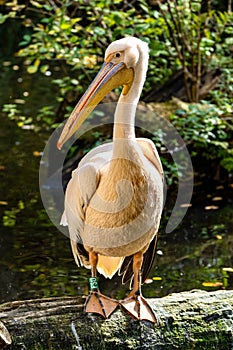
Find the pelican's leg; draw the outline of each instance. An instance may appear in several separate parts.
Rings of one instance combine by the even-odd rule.
[[[90,293],[86,300],[84,308],[85,312],[90,313],[97,313],[101,315],[105,318],[108,318],[116,308],[117,307],[119,303],[117,301],[110,298],[100,293],[97,280],[97,268],[98,256],[99,255],[92,251],[90,252],[89,253],[89,259],[91,266],[91,278],[89,279],[90,285]]]
[[[145,299],[142,295],[141,290],[141,268],[143,260],[143,253],[139,252],[134,255],[133,264],[134,279],[133,282],[133,288],[129,295],[120,303],[126,311],[134,318],[138,320],[147,320],[153,323],[158,323],[154,313],[152,309]]]

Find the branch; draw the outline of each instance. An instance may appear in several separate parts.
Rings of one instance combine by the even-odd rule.
[[[173,15],[169,0],[167,2],[167,6],[168,12],[171,17],[171,20],[174,26],[174,31],[170,24],[167,18],[166,14],[161,5],[161,1],[159,0],[156,2],[159,6],[164,19],[167,25],[171,39],[171,40],[174,44],[177,53],[180,61],[182,65],[184,73],[184,84],[187,98],[190,102],[192,99],[188,83],[188,79],[191,78],[193,81],[193,77],[189,71],[188,68],[186,61],[184,44],[182,42],[181,37],[181,33],[179,33],[179,28]],[[177,33],[178,39],[178,41],[176,37],[175,32]],[[180,48],[179,45],[179,40],[180,42]]]

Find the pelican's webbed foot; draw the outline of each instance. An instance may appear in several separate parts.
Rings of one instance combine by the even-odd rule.
[[[130,295],[123,300],[121,302],[121,306],[126,310],[129,315],[135,319],[140,320],[145,320],[149,321],[153,323],[158,323],[158,322],[154,313],[152,309],[144,297],[139,293],[135,293],[135,294]]]
[[[98,285],[97,281],[95,277],[91,277],[93,278],[90,278],[90,288],[91,290],[89,296],[88,296],[84,306],[84,311],[88,313],[96,313],[101,315],[105,318],[107,318],[112,314],[119,304],[116,300],[110,298],[104,295],[99,292]]]

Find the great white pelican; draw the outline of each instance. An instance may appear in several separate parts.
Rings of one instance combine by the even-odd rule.
[[[96,77],[76,106],[66,123],[57,144],[59,150],[76,131],[103,97],[116,87],[123,86],[116,109],[114,117],[113,142],[96,147],[92,150],[82,159],[68,184],[65,195],[65,207],[61,224],[68,225],[73,255],[78,266],[83,265],[87,268],[91,268],[90,293],[85,304],[85,311],[99,313],[107,319],[119,304],[135,319],[145,319],[155,323],[156,317],[152,309],[141,293],[141,284],[145,281],[154,259],[157,236],[163,204],[163,170],[157,151],[152,141],[148,139],[135,137],[135,114],[137,105],[144,83],[148,66],[149,51],[148,44],[134,37],[127,37],[110,43],[106,51],[103,65]],[[122,277],[122,284],[131,279],[131,292],[124,300],[118,301],[110,298],[100,293],[97,281],[97,271],[110,279],[117,271]]]

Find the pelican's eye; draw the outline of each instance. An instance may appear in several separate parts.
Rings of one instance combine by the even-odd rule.
[[[116,58],[120,58],[121,57],[121,53],[119,52],[118,51],[115,55]]]

